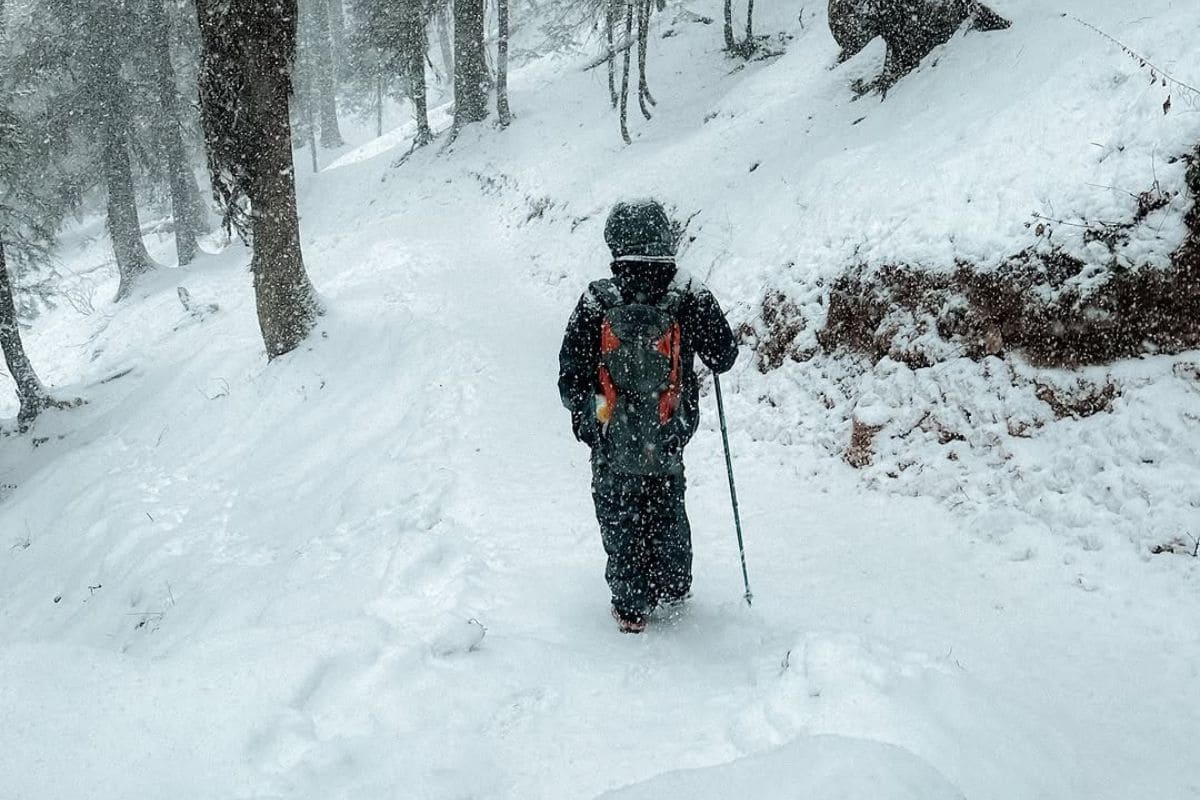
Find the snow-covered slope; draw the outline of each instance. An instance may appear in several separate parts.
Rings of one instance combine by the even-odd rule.
[[[729,380],[731,425],[756,606],[745,609],[713,409],[689,452],[690,502],[696,542],[696,598],[683,618],[659,621],[645,637],[620,637],[609,619],[585,453],[573,441],[554,389],[558,341],[572,302],[606,263],[600,232],[606,207],[621,195],[656,194],[695,218],[685,266],[706,279],[740,322],[754,317],[766,286],[786,288],[818,323],[822,278],[857,260],[901,259],[937,267],[965,257],[985,265],[1026,245],[1031,213],[1087,219],[1131,214],[1134,194],[1153,182],[1180,189],[1183,165],[1167,161],[1200,141],[1195,99],[1176,94],[1171,114],[1139,65],[1059,11],[1081,14],[1182,77],[1200,75],[1195,3],[1038,2],[994,2],[1015,24],[1006,33],[960,36],[887,96],[852,100],[850,80],[879,68],[878,45],[840,68],[819,7],[763,9],[760,30],[786,33],[786,54],[742,67],[719,55],[720,32],[673,7],[659,17],[650,70],[659,110],[621,146],[601,70],[581,71],[585,57],[547,57],[513,74],[514,126],[465,132],[448,153],[430,147],[396,168],[404,130],[348,151],[300,187],[306,263],[330,310],[310,347],[266,365],[241,246],[150,277],[140,297],[115,307],[99,226],[82,231],[63,257],[81,276],[75,304],[38,320],[28,339],[35,362],[59,394],[86,396],[84,409],[47,415],[27,437],[0,439],[0,793],[2,798],[440,798],[745,797],[1192,798],[1200,792],[1194,730],[1200,714],[1200,560],[1147,554],[1148,542],[1199,531],[1200,445],[1192,355],[1114,366],[1125,389],[1110,413],[1056,423],[996,362],[911,371],[822,360],[760,376],[748,351]],[[865,396],[897,426],[922,403],[961,427],[965,440],[887,438],[865,474],[841,461],[853,408]],[[1155,216],[1130,253],[1161,259],[1182,237],[1183,198]],[[175,287],[220,309],[199,319],[181,309]],[[1007,418],[1045,422],[1030,439],[1009,436]],[[718,19],[718,3],[688,5]]]

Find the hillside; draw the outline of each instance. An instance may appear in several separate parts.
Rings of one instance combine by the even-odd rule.
[[[880,69],[881,42],[839,67],[822,5],[762,8],[758,25],[781,55],[743,65],[720,54],[719,3],[703,0],[657,14],[649,67],[658,111],[623,145],[590,49],[522,63],[512,75],[513,127],[478,129],[400,161],[413,131],[403,121],[377,141],[363,135],[299,186],[306,266],[328,310],[310,346],[267,365],[258,334],[245,247],[213,237],[192,267],[160,270],[120,306],[100,221],[81,223],[61,250],[72,301],[34,321],[26,342],[46,384],[87,406],[45,415],[30,434],[0,440],[0,797],[23,798],[620,798],[677,797],[1066,798],[1182,800],[1200,795],[1195,729],[1200,713],[1200,559],[1151,549],[1200,535],[1200,351],[1157,355],[1074,370],[1034,367],[1018,353],[977,361],[951,355],[926,368],[818,348],[832,281],[857,264],[995,267],[1036,240],[1036,215],[1058,219],[1056,244],[1083,260],[1096,255],[1076,224],[1132,218],[1146,189],[1177,193],[1133,231],[1120,256],[1162,268],[1187,235],[1186,155],[1200,143],[1200,98],[1166,89],[1112,43],[1061,14],[1076,13],[1193,85],[1200,79],[1200,7],[1171,0],[1042,3],[996,0],[1011,30],[958,36],[888,94],[855,99],[851,83]],[[697,578],[690,610],[638,637],[620,636],[610,620],[585,450],[573,440],[555,386],[561,332],[579,292],[606,269],[603,217],[617,198],[653,194],[693,221],[682,265],[707,283],[746,332],[746,347],[725,384],[755,607],[745,608],[713,399],[687,459]],[[763,301],[779,291],[803,322],[779,367],[762,371]],[[869,464],[857,470],[844,460],[855,419],[877,428]],[[1113,385],[1095,414],[1055,410]],[[193,316],[179,304],[177,287],[216,309]],[[146,239],[159,261],[174,263],[168,237]],[[0,419],[16,415],[11,397],[0,393]]]

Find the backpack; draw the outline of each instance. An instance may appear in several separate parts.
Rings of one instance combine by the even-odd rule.
[[[682,332],[678,316],[685,295],[678,287],[672,287],[657,304],[626,303],[615,286],[610,281],[600,281],[595,293],[601,303],[600,356],[595,413],[604,455],[610,466],[615,472],[644,475],[661,475],[676,472],[682,466],[682,444],[691,428],[682,400],[683,368],[681,352]]]

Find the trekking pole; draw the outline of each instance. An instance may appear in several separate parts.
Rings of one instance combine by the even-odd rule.
[[[719,376],[714,371],[713,376],[726,463],[732,504],[745,590],[744,598],[748,606],[752,605],[753,596],[749,586],[744,544],[738,503],[733,473],[723,400]]]

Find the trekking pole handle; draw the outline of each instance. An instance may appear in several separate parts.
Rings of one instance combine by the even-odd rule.
[[[753,596],[749,584],[740,514],[733,472],[731,454],[728,437],[725,412],[719,375],[714,371],[713,377],[726,464],[732,505],[745,591],[744,598],[748,606],[752,605]]]

